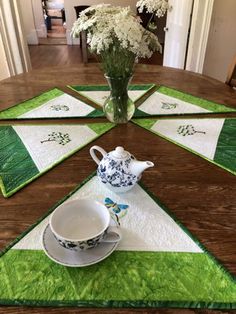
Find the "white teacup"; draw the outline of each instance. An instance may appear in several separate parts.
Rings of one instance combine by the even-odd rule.
[[[76,251],[79,250],[84,250],[95,247],[101,242],[117,242],[121,240],[121,233],[118,227],[110,226],[110,221],[111,219],[110,214],[106,206],[99,202],[87,199],[78,199],[66,202],[55,209],[50,218],[50,225],[52,232],[57,240],[64,248]]]

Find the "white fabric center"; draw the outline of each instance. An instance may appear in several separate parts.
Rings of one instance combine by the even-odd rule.
[[[213,160],[215,153],[218,141],[219,136],[221,132],[225,119],[178,119],[168,120],[159,120],[152,126],[151,130],[156,132],[167,137],[172,140],[183,145],[192,150],[208,158]]]
[[[67,94],[64,94],[60,96],[55,98],[32,110],[19,116],[18,118],[38,118],[43,117],[41,118],[47,117],[45,118],[56,117],[69,117],[86,116],[93,111],[94,111],[94,108],[79,100]]]
[[[95,101],[98,105],[103,106],[104,103],[107,98],[110,94],[110,91],[80,91],[79,93],[92,100],[93,101]],[[130,90],[132,91],[128,91],[129,96],[133,102],[134,101],[136,100],[140,97],[145,93],[146,93],[146,90]]]
[[[21,139],[24,144],[37,167],[40,172],[44,171],[55,163],[60,161],[60,159],[64,158],[83,145],[84,145],[98,135],[86,125],[42,125],[38,126],[34,125],[29,126],[19,125],[17,126],[13,126],[13,128]]]
[[[200,253],[203,251],[176,223],[140,186],[136,185],[131,191],[119,195],[112,192],[99,182],[98,177],[94,177],[88,182],[73,195],[69,199],[87,198],[97,200],[103,203],[107,196],[116,203],[128,205],[127,213],[124,217],[120,219],[122,233],[123,237],[118,247],[118,250],[141,251],[155,251],[178,252],[189,252]],[[12,248],[17,249],[42,249],[41,239],[41,235],[49,220],[49,217],[47,217]]]
[[[212,112],[208,110],[198,106],[167,95],[163,94],[159,92],[155,92],[140,105],[139,108],[142,111],[149,114],[174,114],[189,113],[193,113]]]

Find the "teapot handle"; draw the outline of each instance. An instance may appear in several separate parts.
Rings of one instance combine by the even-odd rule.
[[[99,146],[92,146],[90,149],[90,154],[94,161],[99,165],[99,164],[101,160],[99,160],[95,153],[96,150],[101,153],[103,157],[106,155],[107,155],[107,153],[104,149]]]

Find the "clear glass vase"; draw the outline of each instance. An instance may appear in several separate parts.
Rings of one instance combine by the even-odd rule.
[[[131,119],[133,115],[135,110],[135,106],[133,101],[129,98],[128,93],[128,86],[132,78],[131,76],[127,77],[111,77],[105,76],[108,82],[110,89],[110,94],[104,103],[103,110],[108,120],[115,123],[127,123]]]

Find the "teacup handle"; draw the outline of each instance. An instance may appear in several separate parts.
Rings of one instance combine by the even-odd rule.
[[[114,226],[110,226],[108,229],[108,230],[104,237],[101,241],[102,242],[118,242],[120,241],[122,237],[121,232],[119,228]]]
[[[108,153],[105,150],[99,146],[95,146],[97,145],[93,146],[90,149],[90,154],[94,161],[99,165],[100,161],[96,155],[95,152],[96,150],[101,153],[103,157]]]

